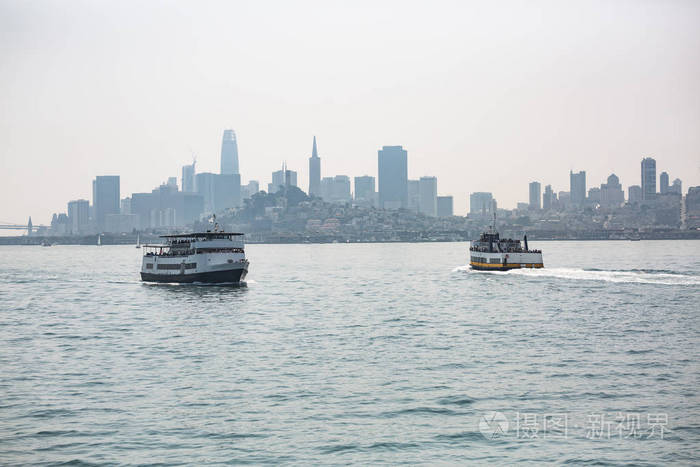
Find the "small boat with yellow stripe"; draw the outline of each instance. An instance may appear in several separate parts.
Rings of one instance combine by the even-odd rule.
[[[530,250],[528,247],[527,237],[525,234],[522,246],[520,240],[508,239],[501,239],[498,232],[492,229],[492,231],[482,233],[480,239],[471,242],[470,251],[470,265],[472,269],[479,270],[494,270],[503,271],[512,269],[527,268],[544,268],[541,250]]]

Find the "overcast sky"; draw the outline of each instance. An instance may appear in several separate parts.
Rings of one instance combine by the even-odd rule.
[[[171,176],[180,177],[180,167],[197,154],[198,172],[218,171],[222,130],[233,127],[238,136],[242,180],[258,179],[264,188],[283,161],[299,173],[299,185],[306,191],[312,136],[317,135],[323,175],[377,175],[377,150],[383,145],[403,145],[408,151],[408,176],[437,175],[439,194],[454,195],[456,214],[465,214],[469,192],[492,191],[502,207],[511,208],[528,197],[528,182],[536,180],[557,190],[569,190],[569,170],[586,170],[588,187],[599,185],[613,171],[625,186],[640,183],[640,162],[643,156],[656,157],[658,170],[683,179],[683,189],[700,183],[700,1],[613,1],[411,2],[349,1],[345,2],[65,1],[0,0],[0,221],[47,223],[53,212],[65,212],[69,199],[90,198],[94,175],[121,174],[121,195],[150,190]]]

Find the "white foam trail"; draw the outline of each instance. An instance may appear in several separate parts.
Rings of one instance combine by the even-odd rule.
[[[533,278],[553,278],[575,280],[600,281],[616,283],[634,283],[668,285],[700,285],[700,277],[681,274],[674,274],[637,271],[595,270],[588,270],[577,268],[553,268],[533,269],[515,269],[507,271],[471,271],[468,266],[460,266],[452,272],[469,272],[501,275],[522,276]]]

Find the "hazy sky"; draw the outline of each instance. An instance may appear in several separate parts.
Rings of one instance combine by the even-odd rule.
[[[683,188],[700,184],[700,1],[665,1],[359,2],[56,1],[0,0],[0,221],[47,223],[52,212],[64,212],[69,199],[90,198],[94,175],[121,174],[122,196],[151,189],[172,176],[197,153],[198,171],[218,171],[222,129],[237,130],[242,180],[258,179],[264,188],[283,161],[299,173],[299,185],[306,191],[312,136],[317,135],[323,175],[377,175],[377,150],[383,145],[403,145],[408,151],[409,178],[437,175],[439,194],[453,194],[456,214],[466,213],[469,192],[492,191],[503,208],[528,198],[528,182],[536,180],[557,190],[569,190],[569,170],[586,170],[588,186],[599,185],[613,171],[625,186],[640,183],[640,158],[650,155],[657,159],[657,168],[683,180]]]

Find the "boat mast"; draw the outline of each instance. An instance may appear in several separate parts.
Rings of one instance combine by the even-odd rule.
[[[491,229],[491,233],[496,233],[496,204],[495,200],[492,200],[492,206],[491,206],[493,218]]]

